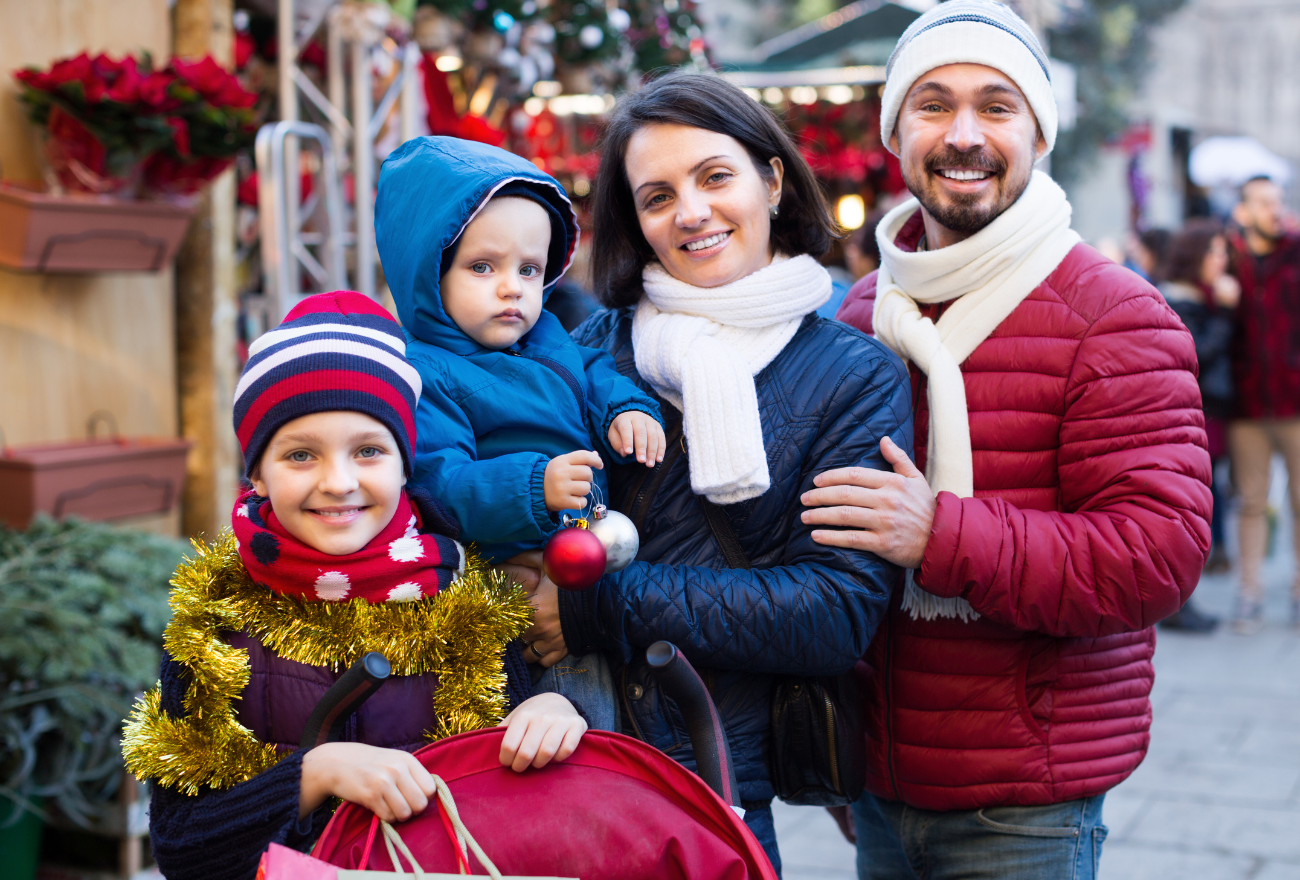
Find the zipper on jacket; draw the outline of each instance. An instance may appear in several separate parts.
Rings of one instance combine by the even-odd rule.
[[[840,781],[840,774],[838,764],[837,735],[835,720],[835,707],[829,693],[823,690],[827,729],[832,788],[836,791],[843,791]]]
[[[586,410],[585,395],[579,383],[570,371],[556,360],[543,356],[528,356],[519,351],[511,349],[502,349],[504,353],[511,356],[531,360],[546,367],[559,376],[570,389],[578,405],[580,414],[584,422],[586,421]]]

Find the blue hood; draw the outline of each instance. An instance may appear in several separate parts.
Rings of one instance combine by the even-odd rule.
[[[441,136],[416,138],[403,144],[386,159],[381,169],[375,213],[375,230],[378,253],[402,324],[411,337],[465,356],[483,350],[452,322],[443,309],[439,288],[443,250],[455,241],[478,210],[500,188],[513,180],[527,183],[571,224],[568,252],[558,271],[548,264],[546,296],[571,262],[578,238],[578,224],[570,202],[559,183],[525,159],[502,149],[476,142]],[[552,323],[542,319],[529,336]]]

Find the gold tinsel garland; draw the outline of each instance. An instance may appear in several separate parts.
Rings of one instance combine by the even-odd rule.
[[[241,562],[233,534],[226,529],[211,546],[195,541],[196,556],[179,567],[171,582],[173,617],[163,636],[165,648],[192,676],[184,700],[186,717],[176,720],[161,709],[160,685],[142,696],[124,727],[123,756],[133,774],[193,796],[203,788],[225,790],[266,770],[285,757],[238,722],[232,705],[251,678],[247,652],[223,642],[221,632],[245,631],[284,658],[311,665],[343,669],[367,652],[379,651],[389,660],[394,675],[438,674],[438,685],[433,698],[438,728],[426,733],[431,740],[496,724],[505,713],[503,647],[529,627],[532,610],[525,593],[471,555],[466,571],[450,588],[433,597],[405,603],[308,602],[268,591],[250,581]]]

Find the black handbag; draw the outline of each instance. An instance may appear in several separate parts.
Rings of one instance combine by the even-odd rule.
[[[777,676],[772,690],[770,713],[769,774],[777,797],[792,805],[831,807],[850,805],[861,795],[865,783],[866,751],[862,701],[853,671],[837,676]],[[697,496],[728,567],[749,569],[750,563],[723,508],[702,496]]]

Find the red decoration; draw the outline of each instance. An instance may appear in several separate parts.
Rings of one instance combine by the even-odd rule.
[[[486,143],[493,146],[502,146],[506,136],[504,132],[494,127],[483,118],[467,114],[461,117],[456,114],[452,95],[446,73],[436,68],[436,57],[430,53],[424,53],[421,64],[424,77],[425,94],[429,109],[427,120],[432,135],[451,136]]]
[[[600,539],[586,528],[574,526],[560,529],[547,543],[543,552],[543,565],[547,576],[560,588],[573,591],[581,591],[593,586],[605,572],[606,560],[606,551]]]
[[[53,63],[47,72],[34,67],[15,72],[30,119],[46,131],[46,154],[53,179],[66,190],[133,195],[142,177],[146,188],[158,194],[189,194],[231,165],[236,152],[251,145],[257,128],[254,107],[258,98],[210,56],[194,60],[175,58],[165,68],[154,70],[149,56],[116,60],[105,54],[92,57],[85,53]]]

